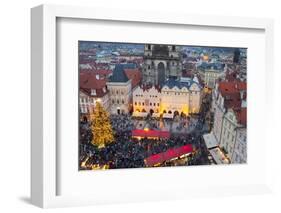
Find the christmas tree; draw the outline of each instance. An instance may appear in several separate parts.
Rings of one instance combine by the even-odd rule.
[[[109,116],[105,109],[103,108],[99,102],[97,102],[93,113],[91,116],[91,121],[92,121],[91,125],[91,129],[93,134],[92,144],[93,144],[101,148],[108,144],[113,142],[113,133],[112,128],[110,122]]]

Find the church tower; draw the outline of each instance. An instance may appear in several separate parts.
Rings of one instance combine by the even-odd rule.
[[[174,45],[162,45],[150,44],[146,44],[144,52],[144,65],[142,71],[142,75],[143,83],[147,85],[163,85],[166,80],[170,78],[177,79],[181,77],[182,64],[180,58],[179,47]]]

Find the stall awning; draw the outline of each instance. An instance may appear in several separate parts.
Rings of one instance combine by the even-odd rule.
[[[193,149],[192,145],[190,144],[179,147],[169,149],[165,152],[156,154],[149,157],[144,160],[146,165],[149,166],[153,166],[159,163],[163,163],[165,161],[171,160],[171,159],[179,157],[185,154],[187,154],[192,153]]]
[[[210,149],[209,151],[214,160],[217,164],[228,164],[230,163],[226,156],[221,150],[218,146],[217,148]]]
[[[165,113],[163,113],[163,118],[168,118],[172,119],[173,118],[173,114]]]
[[[133,115],[131,116],[136,117],[145,117],[149,114],[146,112],[133,112]]]
[[[135,129],[137,130],[132,130],[132,136],[134,137],[138,137],[145,138],[143,137],[152,138],[170,138],[170,132],[168,131],[153,130],[149,130]]]
[[[210,149],[218,146],[218,143],[214,135],[212,134],[214,133],[207,133],[209,134],[204,134],[203,137],[206,145],[208,149]]]

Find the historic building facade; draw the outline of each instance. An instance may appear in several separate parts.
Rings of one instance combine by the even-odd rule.
[[[153,113],[157,114],[160,112],[161,94],[161,90],[158,88],[154,86],[147,88],[149,87],[143,87],[139,86],[134,90],[133,95],[133,102],[134,114],[137,115],[139,114],[140,115],[144,113],[149,113],[153,114]]]
[[[144,63],[142,71],[142,77],[144,85],[163,85],[165,81],[169,78],[180,79],[181,75],[182,64],[181,63],[179,49],[181,47],[174,45],[162,45],[146,44],[144,52]]]
[[[80,74],[80,78],[79,80],[80,84],[79,97],[79,106],[81,114],[82,115],[88,115],[93,112],[96,102],[97,102],[101,103],[103,107],[107,110],[109,110],[110,105],[109,100],[108,90],[106,86],[106,79],[98,77],[100,76],[93,72],[85,72]]]
[[[200,77],[204,82],[205,86],[212,89],[214,88],[216,83],[218,79],[224,79],[225,75],[225,66],[224,64],[214,63],[208,63],[202,62],[197,68],[198,73]]]
[[[236,142],[234,148],[234,150],[232,156],[232,162],[235,163],[246,163],[247,161],[247,129],[245,128],[239,128],[237,129],[236,138]]]
[[[200,109],[202,97],[202,88],[197,81],[191,79],[185,78],[181,78],[180,80],[168,79],[164,84],[161,90],[155,87],[146,88],[146,89],[140,87],[136,89],[133,93],[134,113],[141,112],[153,113],[157,113],[157,116],[163,115],[163,117],[171,117],[183,114],[187,115],[193,113],[199,113]]]
[[[110,103],[110,114],[124,114],[129,112],[130,110],[130,105],[132,101],[132,80],[128,78],[124,71],[124,67],[121,65],[116,65],[113,71],[113,75],[112,75],[107,83],[107,87],[109,91]]]
[[[247,144],[246,139],[247,119],[246,82],[242,82],[238,80],[234,80],[232,81],[226,81],[218,82],[215,87],[212,94],[213,95],[212,110],[214,114],[214,123],[212,133],[220,148],[222,148],[232,163],[245,163],[247,157],[246,152]]]
[[[246,154],[246,138],[245,136],[245,140],[243,135],[246,135],[246,108],[240,108],[242,109],[235,110],[231,109],[225,114],[223,122],[222,130],[222,134],[220,143],[220,147],[223,147],[226,152],[232,163],[236,162],[237,163],[245,163],[246,161],[245,152]],[[237,147],[240,146],[242,147]]]

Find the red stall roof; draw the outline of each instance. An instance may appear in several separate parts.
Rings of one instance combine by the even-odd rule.
[[[170,138],[170,132],[168,131],[151,130],[143,130],[135,129],[137,130],[132,130],[132,136],[135,137],[152,137],[157,138],[155,137],[160,138]]]
[[[159,163],[163,163],[165,161],[170,160],[174,158],[179,157],[182,155],[190,153],[193,151],[193,148],[191,144],[187,144],[189,145],[180,146],[182,147],[168,149],[166,152],[156,154],[149,157],[145,159],[145,162],[147,166],[152,166]]]

